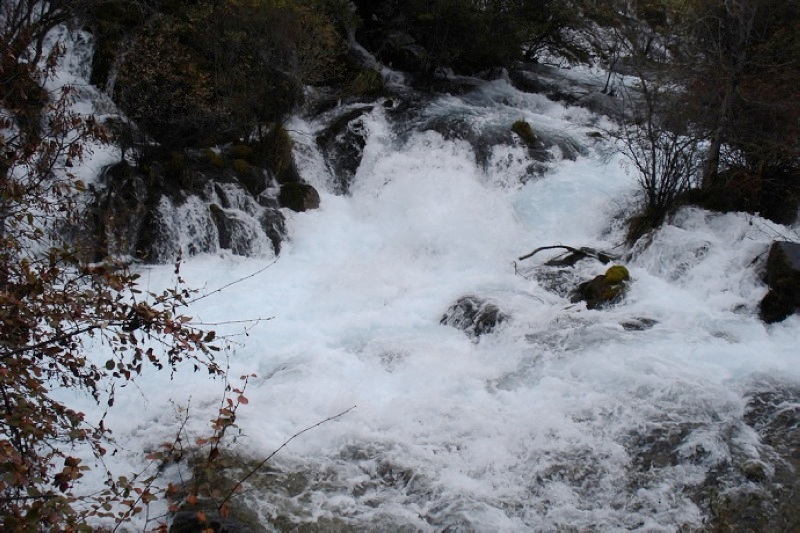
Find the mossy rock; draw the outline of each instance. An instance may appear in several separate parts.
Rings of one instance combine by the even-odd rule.
[[[630,276],[629,272],[627,268],[621,265],[614,265],[607,270],[605,274],[605,281],[610,284],[618,284],[630,280]]]
[[[263,137],[258,143],[252,145],[253,153],[250,160],[254,165],[266,167],[279,183],[300,182],[300,177],[294,162],[293,153],[293,143],[289,134],[283,126],[277,126]]]
[[[626,267],[619,265],[614,265],[608,269],[604,275],[600,275],[591,280],[582,283],[573,291],[571,300],[574,302],[585,301],[588,309],[596,309],[608,306],[618,302],[622,299],[627,288],[627,283],[630,279],[629,273]]]
[[[536,145],[538,142],[538,138],[534,133],[532,128],[528,122],[523,120],[519,120],[514,122],[511,128],[512,132],[519,136],[526,144],[531,145]]]
[[[208,161],[212,165],[217,168],[224,168],[225,164],[225,161],[221,154],[210,148],[207,148],[204,153],[205,156]]]
[[[379,72],[373,69],[365,69],[358,74],[353,81],[350,88],[351,92],[355,95],[372,95],[380,93],[384,90],[384,82],[383,78]]]
[[[235,159],[232,164],[233,169],[237,174],[244,175],[251,173],[252,168],[248,162],[243,159]]]
[[[231,156],[235,159],[243,159],[247,160],[254,155],[254,148],[245,144],[235,144],[231,149]]]

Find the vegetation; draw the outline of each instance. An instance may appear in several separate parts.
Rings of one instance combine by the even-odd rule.
[[[119,70],[112,88],[115,99],[135,122],[164,149],[204,146],[244,139],[269,131],[269,124],[279,123],[301,100],[303,85],[335,82],[343,75],[346,49],[335,3],[312,0],[285,2],[278,0],[202,0],[198,2],[176,2],[151,13],[129,31],[126,53],[118,53]],[[115,26],[106,21],[95,25],[102,38],[128,20],[123,11]]]
[[[81,241],[63,238],[69,227],[81,225],[77,199],[86,186],[70,171],[79,166],[90,142],[106,142],[106,134],[93,116],[83,116],[71,111],[73,88],[63,87],[53,94],[44,89],[62,52],[61,45],[44,46],[44,36],[55,23],[68,17],[67,4],[38,2],[0,2],[0,33],[5,51],[0,64],[0,521],[5,531],[67,530],[83,527],[92,516],[110,517],[122,522],[156,497],[151,479],[117,478],[107,471],[108,490],[89,498],[74,495],[74,484],[90,467],[77,458],[77,449],[90,450],[101,464],[111,437],[102,419],[93,421],[52,394],[57,388],[81,391],[100,403],[113,406],[115,384],[135,379],[146,365],[173,372],[183,361],[216,375],[224,373],[214,359],[214,333],[193,328],[183,311],[192,292],[180,286],[155,295],[138,289],[138,275],[111,258],[91,264],[82,260]],[[90,356],[88,344],[100,348]]]

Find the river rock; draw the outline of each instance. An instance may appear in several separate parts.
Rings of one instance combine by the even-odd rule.
[[[296,212],[302,212],[312,209],[317,209],[320,205],[320,197],[318,192],[313,186],[302,183],[290,182],[282,185],[279,192],[278,200],[281,207],[284,207]]]
[[[800,244],[786,241],[776,241],[771,246],[767,261],[764,279],[769,287],[769,291],[760,303],[760,316],[762,320],[768,323],[780,322],[800,309]]]
[[[339,194],[347,194],[356,172],[361,162],[368,133],[363,118],[372,110],[372,106],[363,106],[345,113],[338,118],[317,137],[317,143],[325,155],[332,168],[335,180],[334,191]]]
[[[501,311],[496,305],[478,297],[472,296],[466,296],[461,298],[447,310],[440,320],[440,324],[454,327],[463,331],[470,337],[476,340],[481,336],[492,332],[502,323],[508,320],[509,316]]]
[[[620,265],[616,265],[609,268],[605,274],[598,276],[591,280],[582,283],[573,291],[571,300],[574,302],[585,301],[588,309],[598,309],[618,302],[622,299],[630,277],[629,273],[626,267]]]

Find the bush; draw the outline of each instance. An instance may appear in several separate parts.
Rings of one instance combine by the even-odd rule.
[[[138,287],[138,275],[121,262],[108,259],[93,264],[81,261],[81,250],[73,243],[64,242],[64,228],[80,224],[83,215],[76,200],[86,187],[70,170],[80,166],[87,141],[102,142],[108,138],[93,116],[83,116],[71,111],[73,89],[66,87],[36,110],[37,121],[25,120],[35,112],[12,97],[36,79],[41,93],[61,50],[55,46],[41,71],[35,65],[42,64],[28,53],[35,48],[36,30],[48,27],[41,20],[24,22],[19,34],[7,30],[14,19],[0,17],[0,34],[5,49],[0,77],[0,139],[3,148],[0,163],[0,398],[0,523],[5,531],[88,530],[87,521],[94,516],[113,516],[122,522],[153,500],[152,479],[115,478],[108,471],[109,489],[90,497],[76,495],[73,484],[91,467],[76,457],[76,448],[90,449],[101,465],[108,445],[109,430],[101,420],[94,422],[51,393],[58,388],[88,393],[96,402],[112,406],[114,385],[135,379],[145,365],[174,370],[180,361],[188,360],[216,375],[223,372],[214,360],[213,334],[192,327],[183,312],[191,292],[180,286],[159,294],[144,292]],[[38,4],[29,12],[62,20],[68,13],[47,11],[63,4]],[[85,344],[93,339],[92,345],[106,350],[99,360],[88,357]],[[31,76],[19,77],[19,69],[26,69]]]

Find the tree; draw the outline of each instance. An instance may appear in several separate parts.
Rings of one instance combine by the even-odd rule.
[[[121,106],[166,152],[191,146],[206,146],[248,137],[268,124],[279,123],[302,98],[302,87],[336,80],[342,75],[346,48],[342,32],[337,29],[334,16],[344,25],[342,9],[335,0],[305,0],[301,2],[286,2],[275,0],[203,0],[178,5],[174,10],[154,13],[131,33],[129,49],[121,55],[119,73],[113,94]]]
[[[0,7],[0,33],[5,51],[0,59],[0,522],[5,530],[70,529],[84,523],[89,514],[103,514],[109,501],[123,504],[119,520],[137,511],[137,506],[155,498],[147,489],[139,489],[139,496],[126,502],[119,492],[133,489],[110,481],[109,489],[83,516],[76,511],[73,484],[87,468],[70,451],[76,446],[86,446],[98,457],[105,455],[109,432],[102,420],[94,422],[51,394],[55,387],[84,391],[97,401],[112,405],[114,382],[132,380],[147,365],[173,370],[184,360],[215,375],[223,372],[214,360],[213,334],[192,327],[189,318],[181,313],[191,292],[181,287],[158,294],[144,293],[137,287],[137,275],[121,262],[110,259],[90,264],[82,260],[79,243],[65,241],[64,228],[80,222],[78,199],[85,186],[71,171],[79,166],[88,141],[104,142],[107,136],[94,117],[80,115],[71,109],[73,89],[65,86],[50,94],[46,87],[63,49],[58,43],[47,49],[44,36],[54,25],[71,16],[70,2],[1,2]],[[101,361],[88,356],[85,344],[92,339],[101,340],[106,354]]]
[[[737,207],[757,211],[780,222],[792,222],[800,195],[800,106],[797,88],[800,82],[800,3],[796,0],[695,0],[690,3],[694,22],[688,27],[686,64],[689,68],[685,106],[692,108],[692,119],[705,133],[709,146],[703,170],[702,186],[709,195],[730,194],[733,187],[746,187],[749,191]]]

